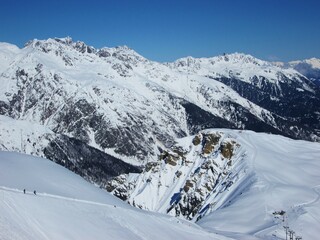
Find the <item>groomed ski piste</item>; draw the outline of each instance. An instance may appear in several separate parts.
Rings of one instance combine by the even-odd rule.
[[[146,239],[279,239],[286,239],[285,226],[303,239],[316,239],[320,234],[320,147],[319,143],[293,140],[280,136],[263,133],[222,129],[205,131],[219,131],[235,139],[246,156],[234,166],[239,170],[239,178],[243,187],[240,192],[236,183],[218,199],[217,208],[210,213],[206,215],[195,224],[181,219],[161,214],[143,211],[132,207],[99,188],[85,181],[80,177],[46,159],[10,152],[0,152],[0,239]],[[183,138],[180,143],[189,142]],[[26,194],[22,193],[24,189],[28,190]],[[32,194],[35,189],[38,195]]]

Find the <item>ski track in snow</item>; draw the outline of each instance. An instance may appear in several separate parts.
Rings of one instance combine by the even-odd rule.
[[[73,198],[50,194],[46,193],[42,193],[36,192],[36,195],[32,192],[26,190],[26,195],[33,195],[36,197],[45,197],[57,199],[61,199],[69,201],[79,202],[89,204],[104,206],[111,207],[109,206],[113,206],[109,204],[105,204],[97,202],[92,201],[84,200]],[[0,190],[5,191],[9,191],[11,192],[24,194],[23,191],[23,190],[11,188],[0,186]]]

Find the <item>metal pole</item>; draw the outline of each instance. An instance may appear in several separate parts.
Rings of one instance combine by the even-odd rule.
[[[289,240],[287,239],[288,233],[289,226],[288,228],[288,226],[284,226],[286,234],[286,240]]]

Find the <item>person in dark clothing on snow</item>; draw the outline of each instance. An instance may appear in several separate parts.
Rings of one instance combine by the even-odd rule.
[[[26,189],[23,190],[24,194],[26,193]]]
[[[36,190],[35,189],[33,193],[34,193],[35,196],[36,194]]]

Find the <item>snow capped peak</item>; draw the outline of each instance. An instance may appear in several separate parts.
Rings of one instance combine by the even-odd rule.
[[[314,58],[309,58],[311,59],[307,59],[300,61],[302,60],[293,61],[289,62],[289,65],[294,66],[294,67],[301,64],[307,64],[311,66],[312,68],[316,69],[320,69],[320,59]]]
[[[312,58],[305,61],[313,66],[313,68],[320,68],[320,59],[316,58]]]
[[[188,57],[185,57],[178,59],[175,61],[171,63],[169,62],[164,64],[173,67],[179,68],[180,67],[194,67],[195,65],[199,65],[200,58],[195,58],[191,56],[186,56]]]
[[[76,59],[79,54],[87,54],[91,55],[96,55],[99,57],[106,58],[108,57],[115,58],[127,64],[137,65],[138,62],[143,62],[147,61],[145,58],[132,49],[125,45],[123,46],[119,46],[108,48],[110,47],[105,47],[97,49],[92,46],[87,45],[84,41],[73,41],[71,37],[67,37],[63,38],[50,38],[45,40],[41,40],[35,39],[30,41],[26,43],[25,48],[32,48],[36,50],[40,50],[41,52],[48,53],[52,51],[57,55],[61,55],[59,56],[65,55],[68,51],[68,58],[72,58],[74,55]]]
[[[94,47],[88,45],[81,41],[73,42],[72,38],[70,37],[65,37],[63,38],[50,38],[45,40],[41,40],[35,39],[30,41],[25,44],[25,47],[30,47],[41,51],[47,53],[53,50],[64,49],[65,49],[69,48],[74,49],[82,53],[95,53],[96,51]]]
[[[67,45],[71,45],[73,42],[72,38],[69,36],[65,37],[59,38],[58,37],[45,39],[40,40],[38,39],[34,39],[29,41],[24,45],[27,46],[31,45],[36,44],[38,45],[42,43],[42,44],[49,43],[59,43]]]
[[[225,54],[213,57],[207,58],[195,58],[190,56],[176,60],[173,64],[174,65],[178,67],[189,66],[191,66],[195,64],[204,63],[208,63],[208,62],[213,65],[217,63],[234,64],[252,64],[260,66],[266,65],[270,65],[271,64],[267,62],[256,58],[251,55],[242,53],[236,53],[238,52],[230,54]]]
[[[265,65],[269,65],[269,63],[267,62],[256,58],[251,55],[242,53],[239,53],[235,52],[237,53],[228,54],[224,54],[224,55],[212,58],[212,59],[217,60],[228,62],[235,64],[252,64],[260,66]]]
[[[35,38],[36,39],[33,39],[27,42],[24,46],[27,47],[37,48],[38,47],[41,45],[47,44],[51,44],[56,42],[53,38],[49,38],[44,40],[40,40]]]
[[[288,63],[284,63],[283,66],[285,68],[293,68],[303,75],[305,76],[319,86],[320,84],[320,59],[315,58],[311,58],[309,59],[293,61],[292,61]]]
[[[113,48],[109,48],[109,49],[112,53],[112,56],[116,57],[121,60],[131,60],[142,61],[146,60],[146,59],[134,50],[131,48],[125,45],[121,46],[118,46]]]
[[[191,74],[195,74],[215,79],[228,78],[237,79],[250,84],[257,79],[261,79],[272,84],[276,84],[280,81],[287,81],[287,79],[295,79],[299,82],[300,74],[293,69],[285,69],[275,65],[270,62],[258,59],[249,54],[237,53],[225,54],[208,58],[196,58],[188,57],[179,59],[175,62],[165,64],[172,69]]]
[[[73,43],[72,38],[68,36],[67,37],[61,38],[54,38],[55,41],[63,43],[67,45],[71,45],[69,44]]]

